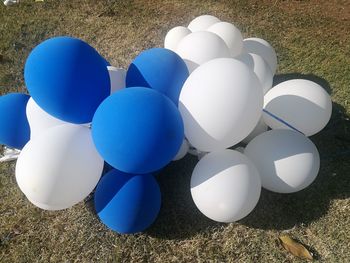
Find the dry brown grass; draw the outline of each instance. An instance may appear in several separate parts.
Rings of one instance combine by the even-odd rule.
[[[57,35],[70,35],[82,38],[91,44],[114,65],[126,68],[134,56],[146,48],[161,46],[166,32],[173,26],[186,24],[197,15],[208,13],[227,21],[234,22],[242,31],[245,37],[256,36],[267,39],[275,47],[279,57],[279,68],[276,82],[293,77],[306,77],[321,83],[332,95],[334,109],[331,121],[324,131],[312,138],[319,149],[322,158],[321,171],[316,181],[307,189],[296,194],[284,195],[263,191],[258,207],[246,218],[239,223],[221,224],[210,221],[198,212],[193,203],[189,191],[189,179],[196,160],[190,156],[165,168],[158,176],[163,196],[162,210],[157,220],[151,228],[142,234],[123,236],[108,230],[97,219],[90,204],[81,203],[68,210],[57,212],[42,211],[30,204],[16,186],[14,175],[14,164],[0,164],[0,262],[197,262],[303,262],[287,254],[276,242],[278,235],[287,232],[315,250],[319,262],[350,262],[350,168],[349,155],[350,139],[349,132],[350,40],[349,36],[350,20],[349,1],[208,1],[164,1],[158,0],[140,1],[46,1],[42,3],[27,1],[10,8],[0,6],[0,79],[1,95],[11,91],[25,91],[23,80],[23,64],[30,50],[46,38]]]

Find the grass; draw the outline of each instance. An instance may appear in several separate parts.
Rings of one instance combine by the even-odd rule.
[[[186,25],[196,16],[207,13],[236,24],[241,30],[245,37],[255,36],[265,38],[274,46],[278,54],[279,67],[275,83],[291,78],[300,77],[311,79],[323,85],[331,94],[334,105],[332,118],[325,130],[311,138],[318,147],[321,157],[321,168],[318,178],[310,187],[296,194],[284,195],[263,191],[257,207],[247,218],[233,224],[219,224],[207,219],[195,208],[189,192],[189,179],[196,162],[195,158],[188,156],[183,160],[169,165],[158,175],[163,197],[162,209],[156,222],[146,232],[135,235],[119,235],[107,229],[94,215],[91,203],[81,203],[68,210],[56,212],[43,211],[30,204],[16,186],[14,174],[14,163],[0,164],[0,262],[303,262],[286,253],[275,241],[281,233],[288,233],[310,247],[316,253],[318,262],[350,262],[350,164],[349,157],[350,137],[349,133],[350,87],[350,7],[348,1],[252,1],[180,1],[142,0],[136,1],[47,1],[40,3],[25,1],[10,8],[0,6],[0,95],[12,91],[25,91],[23,79],[23,68],[26,57],[33,47],[48,37],[59,35],[70,35],[85,39],[114,65],[126,68],[133,58],[142,50],[162,45],[166,32],[175,25]]]

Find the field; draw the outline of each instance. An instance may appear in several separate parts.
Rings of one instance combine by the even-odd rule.
[[[161,186],[163,202],[159,217],[149,230],[143,233],[134,235],[119,235],[107,229],[96,217],[91,201],[81,203],[68,210],[53,212],[44,211],[34,207],[18,189],[14,174],[15,162],[0,164],[0,262],[304,262],[287,253],[277,241],[279,235],[286,233],[308,246],[315,253],[316,262],[350,262],[350,256],[350,26],[350,1],[323,0],[287,1],[248,0],[242,1],[199,1],[164,0],[136,1],[80,1],[23,1],[19,4],[11,7],[0,6],[0,95],[15,91],[25,92],[23,69],[26,58],[33,47],[49,37],[63,35],[79,37],[92,45],[114,66],[126,68],[135,56],[144,49],[162,46],[167,31],[176,25],[186,25],[195,17],[202,14],[211,14],[236,25],[246,38],[254,36],[264,38],[274,46],[278,55],[278,71],[274,79],[275,83],[292,78],[307,78],[320,84],[332,95],[333,111],[331,121],[322,132],[311,138],[318,148],[321,156],[321,169],[316,181],[308,188],[295,194],[278,194],[263,190],[259,203],[250,215],[237,223],[227,224],[216,223],[204,217],[196,208],[191,198],[189,187],[190,175],[198,159],[191,156],[167,166],[157,177]]]

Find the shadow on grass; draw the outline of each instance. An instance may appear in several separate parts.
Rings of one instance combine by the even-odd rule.
[[[218,227],[223,224],[215,222],[205,217],[196,207],[192,199],[190,191],[190,180],[193,169],[198,161],[197,157],[188,155],[180,161],[173,162],[164,169],[157,175],[157,179],[160,185],[162,196],[162,205],[159,216],[154,224],[146,231],[149,235],[166,239],[184,239],[205,231],[209,231]]]
[[[350,179],[349,174],[350,164],[349,160],[350,148],[350,122],[345,110],[341,105],[333,103],[333,111],[331,120],[323,131],[311,138],[319,150],[321,158],[321,166],[319,174],[314,183],[304,190],[293,194],[278,194],[263,189],[258,205],[248,216],[238,222],[247,226],[260,229],[266,229],[283,230],[290,229],[297,225],[307,225],[325,215],[328,211],[331,200],[336,199],[344,199],[350,197]],[[199,212],[192,200],[190,190],[190,180],[191,174],[197,162],[197,158],[188,156],[182,160],[172,163],[157,176],[161,187],[163,204],[158,218],[151,228],[146,231],[149,235],[166,239],[185,239],[199,233],[215,231],[225,224],[215,222],[207,218]],[[290,79],[301,78],[311,80],[321,85],[331,94],[331,89],[327,81],[314,75],[305,75],[294,73],[275,76],[274,84]]]

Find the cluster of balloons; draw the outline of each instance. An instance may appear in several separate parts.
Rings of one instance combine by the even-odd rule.
[[[261,187],[280,193],[292,193],[303,189],[312,183],[318,174],[320,163],[319,154],[314,144],[305,136],[311,136],[323,129],[331,117],[332,103],[329,94],[319,85],[309,80],[297,79],[286,81],[272,87],[274,74],[277,68],[277,55],[272,46],[265,40],[258,38],[243,39],[241,32],[231,23],[221,21],[214,16],[204,15],[193,19],[187,27],[179,26],[170,30],[165,37],[164,46],[178,54],[185,62],[189,70],[190,74],[183,86],[180,95],[179,108],[184,124],[184,129],[188,152],[199,156],[199,163],[195,166],[191,179],[191,195],[198,209],[209,218],[221,222],[231,222],[236,221],[248,215],[256,205],[259,199]],[[229,150],[240,142],[246,145],[245,149]]]
[[[253,210],[259,199],[261,187],[280,193],[296,192],[310,185],[317,175],[320,163],[318,150],[308,137],[320,131],[330,119],[332,104],[329,96],[321,86],[308,80],[292,80],[284,82],[272,88],[272,80],[277,68],[277,56],[271,45],[264,40],[256,38],[243,39],[242,34],[233,24],[221,21],[216,17],[205,15],[196,18],[186,27],[174,27],[165,37],[164,48],[154,48],[143,51],[134,59],[127,70],[112,67],[96,50],[82,40],[69,37],[57,37],[46,40],[33,49],[26,62],[24,71],[25,83],[30,95],[22,94],[10,94],[0,97],[0,143],[22,150],[16,164],[16,177],[18,185],[29,201],[38,207],[48,210],[66,209],[80,202],[95,189],[94,199],[96,211],[101,221],[113,230],[122,233],[133,233],[142,231],[152,224],[158,215],[161,204],[160,188],[153,175],[172,161],[181,160],[188,152],[201,157],[192,174],[191,181],[191,193],[196,206],[207,217],[220,222],[233,222],[245,217]],[[248,144],[243,153],[229,148],[243,141]],[[106,163],[113,168],[101,177]]]

